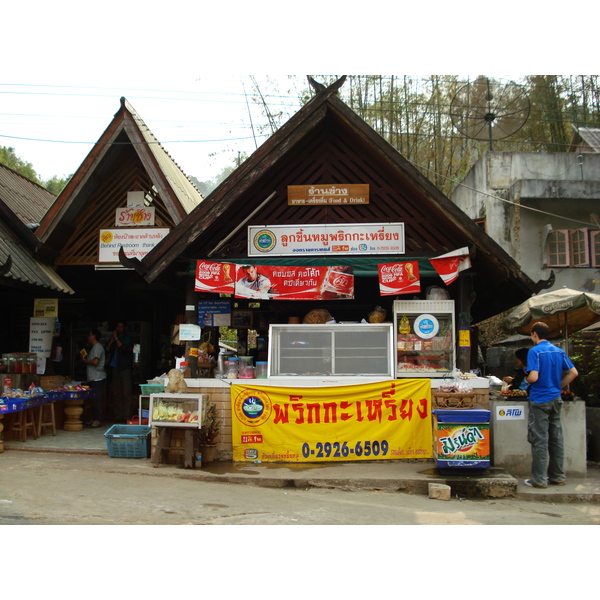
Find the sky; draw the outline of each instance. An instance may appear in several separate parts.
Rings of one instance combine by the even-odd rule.
[[[294,88],[306,86],[306,73],[381,73],[440,74],[510,72],[517,76],[540,64],[542,73],[573,73],[586,49],[577,43],[578,62],[570,62],[566,49],[546,41],[547,28],[534,3],[508,1],[488,19],[480,2],[460,1],[432,10],[382,3],[376,12],[367,6],[343,2],[306,0],[300,5],[269,1],[215,3],[175,0],[157,5],[137,0],[108,0],[95,4],[69,0],[3,7],[3,59],[0,71],[0,145],[14,148],[17,155],[31,164],[42,180],[74,173],[117,112],[123,95],[185,173],[202,181],[214,178],[222,169],[233,164],[239,153],[251,154],[266,138],[267,118],[251,97],[255,96],[249,73],[254,75],[271,108],[281,108],[290,118],[299,107]],[[520,31],[530,17],[537,25],[514,44],[507,43],[508,33],[516,30],[515,13],[519,18]],[[285,75],[297,73],[295,86]],[[276,81],[276,92],[266,80]],[[517,58],[508,49],[518,50]]]

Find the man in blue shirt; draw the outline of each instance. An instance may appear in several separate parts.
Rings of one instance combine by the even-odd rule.
[[[547,488],[547,480],[553,485],[565,485],[566,477],[563,469],[564,457],[564,443],[560,416],[562,400],[561,391],[578,376],[578,371],[563,350],[548,342],[549,328],[545,323],[539,322],[532,325],[531,338],[535,345],[529,350],[527,358],[527,382],[530,386],[529,390],[530,404],[528,428],[528,437],[532,450],[532,459],[531,478],[524,481],[526,485],[537,488]]]

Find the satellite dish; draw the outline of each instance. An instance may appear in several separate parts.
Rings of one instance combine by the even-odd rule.
[[[458,131],[469,138],[479,140],[488,140],[492,151],[492,141],[506,138],[514,134],[525,124],[530,112],[530,102],[522,86],[518,85],[514,82],[500,83],[485,77],[479,77],[473,82],[467,84],[458,90],[451,103],[450,114],[452,122]]]

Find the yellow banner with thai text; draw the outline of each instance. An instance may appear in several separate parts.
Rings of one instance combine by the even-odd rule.
[[[429,379],[401,379],[374,383],[328,387],[305,387],[301,388],[235,384],[231,386],[233,461],[294,462],[356,461],[433,457],[433,445],[431,407],[431,389]]]

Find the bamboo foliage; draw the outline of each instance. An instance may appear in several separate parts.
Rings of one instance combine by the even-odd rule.
[[[466,138],[454,128],[450,114],[452,100],[459,90],[477,78],[452,75],[419,77],[408,75],[349,75],[346,82],[339,91],[340,97],[363,119],[440,189],[448,195],[483,152],[489,148],[486,142]],[[488,75],[491,80],[503,84],[513,83],[524,87],[531,104],[529,117],[522,128],[510,137],[494,142],[494,151],[557,152],[567,151],[574,126],[600,127],[600,88],[597,75],[532,75],[510,81]],[[298,77],[298,99],[302,105],[315,93]],[[269,127],[273,126],[273,115],[277,113],[279,127],[290,117],[283,111],[268,111]],[[313,75],[315,79],[326,86],[339,79],[339,75]],[[268,94],[259,95],[259,102],[264,105]]]

